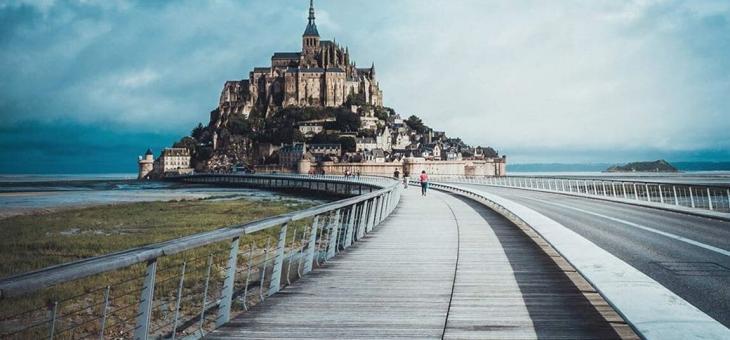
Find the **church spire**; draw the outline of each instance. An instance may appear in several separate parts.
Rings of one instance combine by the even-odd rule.
[[[313,0],[310,0],[310,6],[309,11],[308,24],[305,30],[304,35],[305,36],[314,36],[319,37],[319,34],[316,26],[315,19],[315,12],[313,2]]]

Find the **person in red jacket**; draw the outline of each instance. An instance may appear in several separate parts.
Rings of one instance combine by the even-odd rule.
[[[426,196],[426,194],[428,186],[428,176],[425,171],[424,169],[419,176],[419,181],[421,185],[422,192],[422,196]]]

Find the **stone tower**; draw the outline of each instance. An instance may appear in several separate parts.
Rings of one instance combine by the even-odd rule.
[[[150,175],[153,170],[154,160],[154,156],[151,150],[148,149],[144,156],[140,156],[138,162],[138,180],[149,179]]]

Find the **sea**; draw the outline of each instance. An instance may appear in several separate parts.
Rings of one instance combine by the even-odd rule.
[[[136,181],[136,174],[119,173],[115,174],[12,175],[0,174],[0,219],[17,215],[54,211],[62,209],[92,206],[97,205],[152,201],[186,200],[195,199],[227,200],[243,198],[257,200],[274,200],[283,199],[321,203],[328,202],[323,198],[315,198],[257,189],[231,188],[152,181]]]
[[[151,201],[161,201],[197,199],[225,200],[243,198],[258,200],[267,200],[286,199],[319,203],[328,202],[323,198],[313,198],[279,192],[254,189],[217,187],[153,181],[137,181],[135,173],[110,173],[106,174],[14,175],[0,174],[0,218],[18,215],[97,205]],[[693,171],[674,173],[616,173],[594,172],[509,172],[510,176],[544,176],[570,178],[607,178],[634,181],[721,186],[730,188],[730,171]]]

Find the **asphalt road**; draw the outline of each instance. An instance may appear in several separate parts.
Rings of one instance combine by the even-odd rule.
[[[730,222],[716,220],[660,210],[604,201],[516,189],[460,184],[465,186],[499,195],[525,205],[566,226],[649,276],[726,326],[730,328]]]

